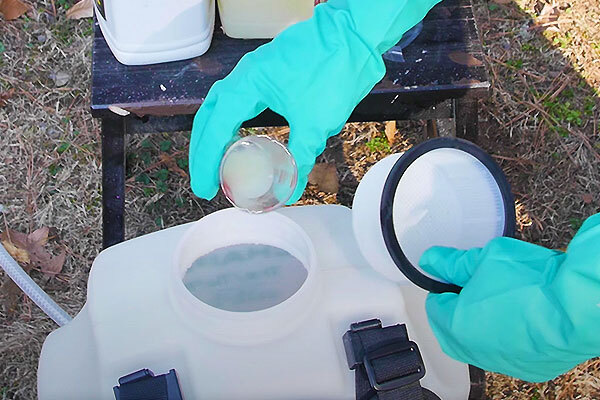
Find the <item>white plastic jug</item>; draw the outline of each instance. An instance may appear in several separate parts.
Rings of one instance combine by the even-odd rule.
[[[315,0],[218,0],[219,12],[224,31],[230,37],[243,39],[260,38],[272,38],[292,24],[302,21],[311,17],[314,9]]]
[[[38,391],[40,400],[69,399],[114,399],[113,388],[121,377],[146,367],[159,375],[175,368],[184,399],[279,399],[354,399],[354,372],[348,369],[342,338],[351,323],[379,317],[385,326],[406,323],[409,336],[419,346],[427,371],[421,384],[446,400],[467,398],[470,387],[468,366],[448,358],[441,350],[428,324],[424,307],[426,292],[413,285],[399,285],[384,278],[370,267],[360,253],[352,232],[352,212],[344,206],[307,206],[287,208],[258,216],[231,209],[216,212],[194,223],[171,228],[125,242],[103,251],[94,262],[89,279],[87,303],[73,321],[50,334],[43,345],[38,372]],[[300,261],[306,272],[298,290],[281,303],[262,310],[243,312],[226,311],[204,303],[187,290],[183,281],[187,269],[199,257],[217,249],[241,243],[265,244],[283,249]],[[267,290],[263,297],[281,296]]]
[[[179,0],[175,1],[153,0],[94,0],[96,17],[108,45],[119,62],[128,65],[141,65],[173,61],[196,57],[201,55],[207,51],[211,43],[215,18],[215,7],[214,0]]]

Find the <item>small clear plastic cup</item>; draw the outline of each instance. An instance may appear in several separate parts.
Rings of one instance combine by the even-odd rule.
[[[227,150],[222,160],[220,170],[220,177],[221,187],[228,200],[237,208],[254,213],[260,213],[270,211],[282,206],[289,200],[293,193],[297,183],[297,168],[294,158],[283,144],[265,135],[243,137],[233,143]]]

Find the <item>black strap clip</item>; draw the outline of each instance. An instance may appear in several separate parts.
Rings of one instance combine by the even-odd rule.
[[[172,369],[166,374],[156,376],[148,369],[143,369],[122,377],[118,379],[119,385],[113,388],[116,400],[183,400],[175,370]]]
[[[390,391],[416,382],[423,378],[425,374],[425,367],[418,346],[413,341],[404,342],[396,341],[392,341],[366,353],[363,360],[363,364],[365,368],[369,382],[376,391]],[[414,371],[406,374],[400,374],[394,378],[388,379],[382,382],[378,382],[376,377],[375,368],[372,361],[390,356],[404,357],[406,352],[414,352],[417,359],[417,363],[414,367]]]
[[[401,390],[406,387],[418,385],[418,381],[424,377],[426,371],[422,357],[416,343],[409,340],[405,324],[384,327],[378,318],[357,323],[353,323],[343,337],[343,341],[349,368],[357,372],[357,398],[361,397],[358,392],[364,394],[364,386],[361,382],[368,380],[368,386],[377,394]]]

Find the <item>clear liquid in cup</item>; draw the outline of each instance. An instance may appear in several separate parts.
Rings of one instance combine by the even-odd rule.
[[[270,211],[284,205],[289,199],[293,193],[297,182],[297,169],[294,159],[287,149],[280,143],[266,136],[259,135],[242,138],[232,144],[226,152],[221,163],[220,176],[222,190],[233,205],[241,209],[256,213]]]
[[[236,199],[257,199],[269,192],[273,184],[274,169],[269,156],[261,149],[254,146],[250,146],[242,151],[235,151],[230,154],[226,163],[224,163],[222,175],[224,183],[226,182],[232,197]]]

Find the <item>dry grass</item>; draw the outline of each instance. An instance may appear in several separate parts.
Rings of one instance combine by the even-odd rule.
[[[564,248],[585,217],[600,211],[600,133],[598,129],[600,78],[599,62],[600,56],[600,1],[557,1],[559,13],[556,32],[532,29],[532,17],[544,7],[544,2],[530,0],[504,6],[492,2],[476,1],[476,13],[493,82],[492,96],[484,105],[482,145],[495,155],[509,178],[516,198],[520,236],[524,239],[553,248]],[[531,384],[496,374],[487,374],[488,394],[491,398],[530,399],[600,399],[600,360],[593,360],[554,380],[541,384]]]
[[[600,211],[600,138],[598,130],[600,75],[599,0],[558,0],[560,15],[557,32],[530,29],[532,16],[545,4],[527,0],[508,5],[476,0],[476,13],[494,86],[481,114],[481,146],[494,155],[508,175],[516,196],[521,238],[557,249],[565,246],[585,217]],[[47,282],[35,270],[31,275],[73,315],[84,303],[88,270],[101,245],[100,174],[99,125],[88,116],[91,21],[67,21],[64,17],[64,1],[56,0],[58,19],[54,19],[50,0],[39,0],[28,18],[9,23],[0,20],[0,40],[6,48],[0,56],[0,93],[15,87],[15,94],[0,111],[0,202],[5,208],[1,224],[27,232],[44,225],[56,227],[69,255],[62,275]],[[129,139],[127,198],[127,237],[194,220],[227,204],[221,196],[211,203],[191,196],[187,179],[156,164],[161,153],[171,154],[184,168],[188,139],[186,134],[138,136]],[[336,162],[342,186],[337,194],[326,194],[309,187],[302,204],[338,203],[350,205],[357,183],[371,165],[391,151],[401,151],[424,139],[422,122],[399,123],[398,141],[390,148],[374,145],[372,139],[382,135],[383,124],[349,124],[339,136],[331,139],[321,161]],[[23,298],[16,312],[10,313],[0,305],[0,399],[35,399],[35,370],[43,339],[55,327],[28,300]],[[493,398],[536,399],[600,399],[600,361],[589,362],[547,384],[530,384],[495,374],[488,374],[488,395]],[[67,72],[72,76],[64,87],[56,87],[50,76],[58,72]],[[285,129],[267,129],[271,135],[285,137]]]
[[[55,226],[60,232],[60,240],[67,246],[68,256],[62,276],[43,285],[45,290],[74,316],[85,300],[85,290],[90,263],[98,252],[100,241],[100,185],[99,131],[96,123],[89,118],[87,107],[89,97],[88,82],[90,71],[89,55],[91,49],[90,36],[84,34],[91,26],[90,21],[71,23],[61,19],[55,24],[43,9],[51,9],[50,4],[39,2],[28,18],[9,23],[0,20],[0,38],[6,50],[0,56],[0,93],[14,87],[15,94],[0,111],[0,202],[6,209],[0,224],[26,232],[42,226]],[[0,398],[34,399],[37,360],[44,338],[55,326],[30,301],[24,300],[15,315],[8,315],[4,307],[0,314]],[[49,75],[57,71],[68,71],[72,77],[65,87],[56,88]],[[73,143],[70,150],[59,155],[55,150],[64,142]],[[34,271],[33,278],[41,283],[41,275]]]

